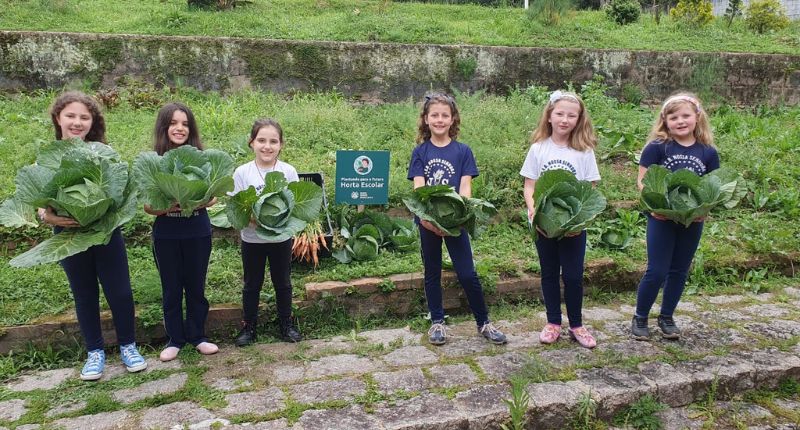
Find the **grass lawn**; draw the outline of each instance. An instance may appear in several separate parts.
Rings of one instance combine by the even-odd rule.
[[[639,22],[626,26],[619,26],[608,20],[603,11],[576,11],[563,18],[558,26],[546,25],[530,19],[523,8],[493,8],[474,5],[454,5],[392,2],[387,0],[255,0],[250,4],[225,12],[189,10],[186,0],[139,0],[133,8],[130,2],[119,0],[40,0],[5,3],[0,18],[0,29],[162,35],[193,35],[285,39],[374,42],[456,44],[679,51],[746,52],[800,54],[799,24],[795,20],[789,28],[770,34],[758,35],[747,29],[740,18],[729,29],[723,20],[717,19],[702,29],[675,22],[666,15],[658,26],[650,15],[643,15]]]

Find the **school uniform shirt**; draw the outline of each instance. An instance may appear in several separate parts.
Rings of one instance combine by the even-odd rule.
[[[593,150],[580,151],[569,147],[556,145],[549,136],[546,140],[531,145],[520,172],[523,177],[536,180],[546,171],[559,169],[566,170],[575,175],[578,180],[585,181],[597,181],[601,179]]]
[[[259,168],[254,161],[249,162],[236,168],[233,175],[234,183],[234,190],[231,195],[235,194],[252,186],[255,187],[257,194],[261,193],[265,185],[264,178],[266,174],[275,171],[283,173],[288,182],[292,182],[299,181],[299,177],[295,168],[287,163],[277,160],[274,168],[263,169]],[[240,238],[245,242],[252,243],[275,243],[258,237],[254,228],[249,225],[240,231]]]
[[[650,142],[644,148],[640,158],[639,166],[646,167],[655,164],[663,166],[673,172],[683,168],[688,169],[701,176],[716,169],[720,166],[719,156],[717,151],[712,145],[705,145],[697,142],[687,147],[681,145],[671,139],[667,141],[658,140]]]
[[[414,177],[421,176],[425,178],[425,185],[450,185],[458,193],[462,176],[478,177],[479,173],[473,153],[467,145],[454,140],[444,147],[437,147],[428,140],[414,148],[411,158],[407,178],[412,181]]]

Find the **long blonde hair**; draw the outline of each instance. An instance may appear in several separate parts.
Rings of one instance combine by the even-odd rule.
[[[684,106],[688,106],[696,112],[697,116],[696,125],[693,134],[697,142],[707,145],[713,146],[713,134],[708,116],[701,104],[698,97],[692,93],[688,92],[677,92],[668,97],[663,104],[659,113],[649,134],[648,141],[660,141],[664,142],[672,138],[669,132],[666,121],[666,117]]]
[[[567,101],[580,104],[580,113],[575,128],[571,131],[568,143],[568,147],[582,152],[597,147],[597,139],[592,124],[591,120],[583,102],[576,93],[556,91],[551,94],[550,99],[544,109],[541,116],[536,129],[532,134],[530,141],[531,144],[543,141],[551,136],[553,129],[549,119],[557,103],[561,101]]]

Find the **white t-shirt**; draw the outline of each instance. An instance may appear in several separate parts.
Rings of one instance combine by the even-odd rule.
[[[597,181],[601,179],[593,150],[579,151],[569,147],[556,145],[550,137],[545,140],[532,144],[529,150],[520,173],[523,176],[530,179],[537,180],[542,173],[549,170],[561,169],[569,171],[575,175],[578,180],[587,181]]]
[[[274,168],[264,169],[258,168],[255,161],[251,161],[236,168],[233,175],[234,183],[234,191],[230,194],[235,194],[252,186],[256,187],[256,191],[259,195],[265,186],[264,178],[266,174],[275,171],[282,172],[288,182],[292,182],[299,181],[299,177],[295,168],[287,163],[277,160]],[[273,243],[258,237],[254,228],[249,226],[241,230],[240,236],[243,241],[250,243]]]

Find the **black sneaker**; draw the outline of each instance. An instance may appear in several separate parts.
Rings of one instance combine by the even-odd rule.
[[[245,321],[242,321],[241,325],[242,325],[240,332],[237,335],[234,341],[236,346],[241,347],[249,345],[255,342],[257,338],[256,331],[256,325],[253,323]]]
[[[632,337],[637,340],[649,340],[650,333],[648,327],[648,317],[641,317],[635,316],[632,318],[631,329]]]
[[[292,342],[296,343],[302,341],[302,336],[291,318],[286,320],[281,320],[279,323],[279,332],[281,339],[287,342]]]
[[[675,323],[673,317],[669,316],[659,315],[657,321],[657,323],[662,332],[662,337],[668,339],[679,339],[681,332]]]
[[[428,332],[429,342],[434,345],[442,345],[446,343],[446,327],[444,321],[440,322],[434,322]]]
[[[478,333],[480,334],[489,341],[494,344],[506,344],[507,340],[506,336],[499,330],[493,326],[490,322],[486,322],[486,323],[479,327],[478,328]]]

